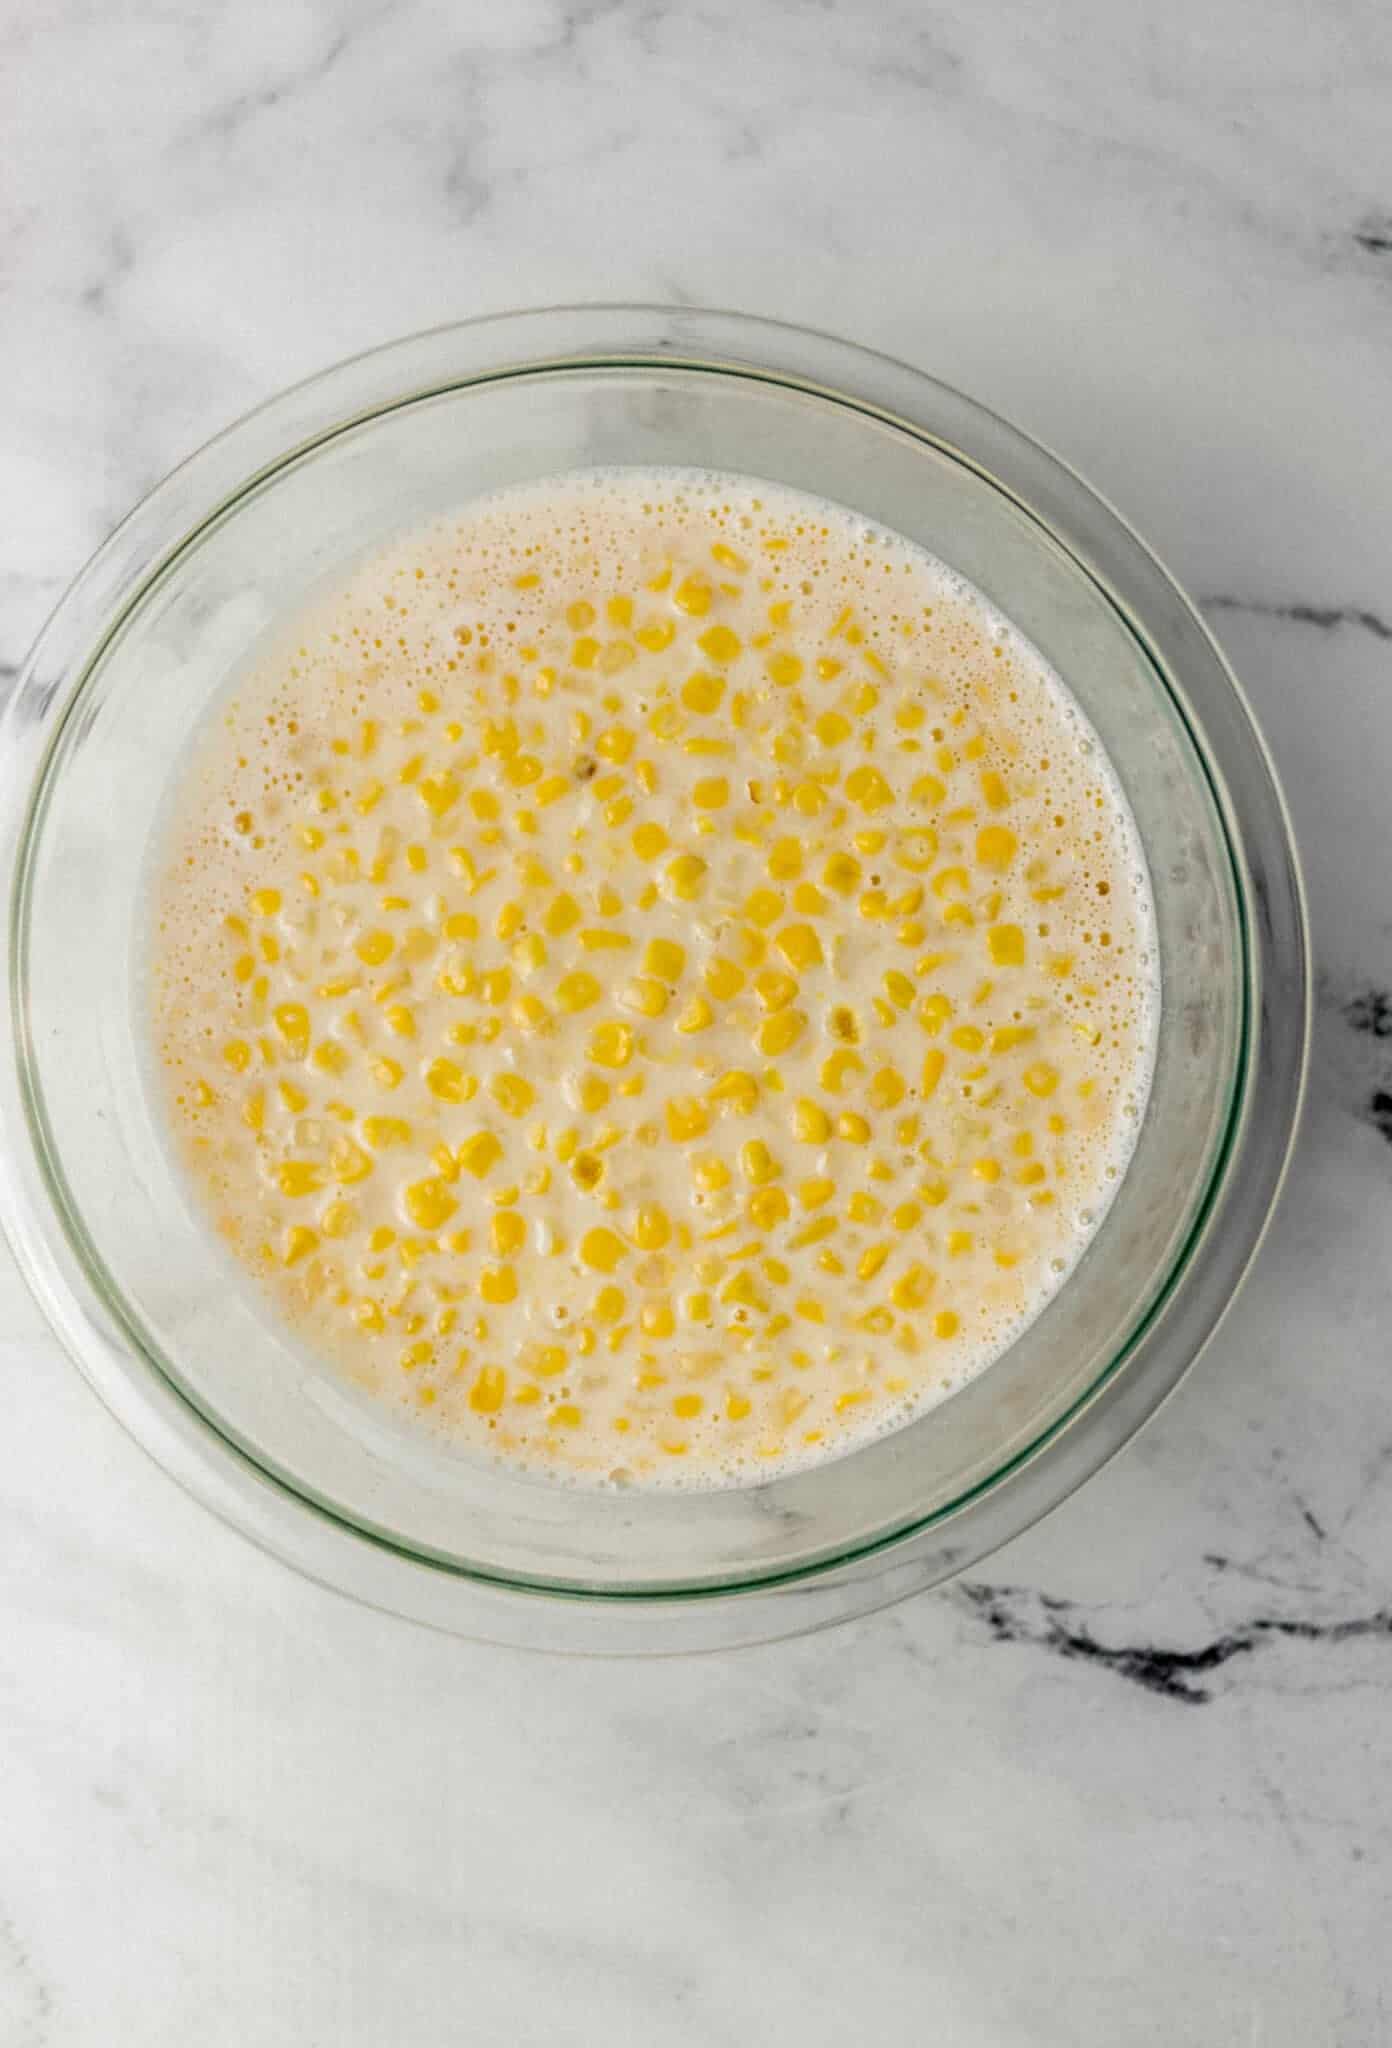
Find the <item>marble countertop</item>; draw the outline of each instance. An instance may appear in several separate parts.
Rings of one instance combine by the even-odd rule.
[[[139,493],[212,430],[287,382],[398,331],[523,302],[631,296],[724,304],[840,330],[957,382],[1055,447],[1128,514],[1206,606],[1276,750],[1306,859],[1321,980],[1310,1106],[1291,1185],[1246,1293],[1200,1367],[1141,1439],[1064,1509],[955,1587],[829,1635],[728,1657],[647,1666],[540,1662],[427,1634],[304,1584],[199,1511],[128,1442],[64,1361],[8,1263],[0,1273],[6,1456],[0,1491],[0,2042],[7,2048],[435,2048],[438,2043],[933,2043],[935,2048],[1325,2048],[1392,2038],[1392,912],[1387,821],[1392,718],[1392,20],[1381,0],[982,1],[800,0],[459,0],[461,4],[16,0],[0,23],[5,178],[0,186],[0,437],[9,516],[0,567],[0,686],[71,573]]]

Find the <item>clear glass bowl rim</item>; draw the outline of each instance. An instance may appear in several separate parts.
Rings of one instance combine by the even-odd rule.
[[[910,366],[829,335],[734,313],[656,306],[589,304],[494,314],[405,337],[334,366],[265,402],[197,451],[140,502],[76,578],[41,634],[0,717],[0,845],[14,875],[6,909],[9,999],[2,1012],[0,1198],[5,1226],[24,1276],[83,1374],[139,1443],[188,1490],[256,1542],[325,1584],[431,1624],[499,1641],[593,1653],[693,1649],[801,1632],[868,1610],[959,1572],[1035,1522],[1118,1450],[1167,1397],[1217,1327],[1258,1248],[1288,1164],[1302,1100],[1310,1024],[1307,920],[1297,857],[1277,776],[1239,685],[1189,599],[1117,513],[1057,457],[964,395]],[[618,369],[656,365],[722,373],[795,389],[888,422],[981,475],[1063,548],[1119,612],[1177,705],[1210,778],[1228,839],[1247,949],[1245,1052],[1206,1199],[1154,1308],[1075,1405],[985,1481],[920,1523],[778,1576],[669,1593],[575,1590],[498,1578],[399,1547],[295,1490],[216,1430],[142,1347],[64,1215],[29,1088],[22,948],[25,871],[50,753],[113,633],[206,525],[279,469],[364,420],[452,389],[565,368]],[[1172,685],[1182,651],[1185,696]],[[1166,645],[1148,622],[1166,615]]]

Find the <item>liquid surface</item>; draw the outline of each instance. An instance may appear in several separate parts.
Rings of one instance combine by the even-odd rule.
[[[1090,728],[1038,654],[940,563],[838,508],[741,478],[615,471],[503,494],[378,556],[281,635],[199,742],[178,793],[153,919],[153,1025],[176,1143],[215,1227],[312,1349],[358,1383],[485,1452],[559,1475],[704,1485],[763,1479],[897,1425],[988,1365],[1063,1282],[1112,1198],[1144,1103],[1158,1009],[1152,912],[1135,828]]]

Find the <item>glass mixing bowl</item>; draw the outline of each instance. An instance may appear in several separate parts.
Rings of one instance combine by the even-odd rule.
[[[0,1077],[5,1217],[19,1261],[58,1332],[101,1397],[158,1461],[234,1526],[322,1581],[425,1622],[510,1643],[606,1653],[724,1645],[807,1629],[880,1605],[958,1571],[1033,1522],[1113,1453],[1168,1393],[1214,1329],[1253,1254],[1278,1188],[1297,1116],[1308,1028],[1306,935],[1295,853],[1271,764],[1232,676],[1189,602],[1120,519],[1055,458],[965,397],[896,362],[794,327],[682,309],[598,307],[511,314],[409,338],[327,372],[250,415],[163,482],[105,545],[58,608],[7,705],[0,745],[10,981]],[[233,1280],[212,1237],[187,1202],[161,1133],[148,1064],[141,969],[147,868],[167,785],[193,730],[266,628],[371,546],[484,492],[578,466],[691,465],[746,473],[834,499],[918,542],[962,572],[1035,642],[1083,705],[1126,787],[1155,887],[1164,1000],[1157,1068],[1134,1159],[1103,1225],[1067,1285],[1004,1357],[971,1385],[896,1434],[761,1486],[703,1493],[579,1490],[492,1467],[351,1400]]]

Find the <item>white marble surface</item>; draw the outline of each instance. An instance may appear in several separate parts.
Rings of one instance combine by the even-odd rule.
[[[1044,1526],[954,1589],[829,1636],[729,1658],[648,1667],[542,1663],[431,1636],[305,1585],[194,1509],[121,1435],[61,1358],[8,1266],[0,1277],[0,2042],[7,2048],[432,2048],[441,2043],[934,2043],[936,2048],[1380,2044],[1392,2036],[1392,1043],[1388,772],[1392,757],[1392,26],[1383,0],[982,0],[929,7],[906,1],[463,0],[463,4],[15,0],[0,15],[0,445],[8,516],[0,573],[0,665],[12,666],[67,577],[139,491],[229,416],[328,360],[407,328],[527,301],[632,295],[722,303],[836,328],[936,369],[1050,442],[1122,506],[1209,607],[1280,757],[1307,860],[1322,979],[1312,1100],[1294,1179],[1254,1278],[1217,1345],[1141,1442]]]

